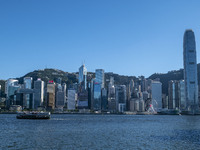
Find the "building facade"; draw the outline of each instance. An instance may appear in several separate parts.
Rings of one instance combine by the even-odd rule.
[[[162,110],[162,83],[158,81],[152,81],[151,86],[151,94],[152,102],[156,101],[156,103],[153,103],[157,106],[154,106],[155,110],[156,108],[158,112],[161,108]]]
[[[43,99],[44,101],[44,81],[40,80],[42,79],[37,79],[37,81],[34,81],[34,109],[36,109],[41,106],[43,106],[43,101],[44,103]]]
[[[184,34],[183,49],[183,53],[184,71],[185,91],[185,96],[186,100],[187,110],[190,111],[194,112],[195,111],[199,111],[198,95],[198,91],[197,72],[197,66],[196,53],[196,49],[195,36],[193,31],[191,30],[186,30]]]

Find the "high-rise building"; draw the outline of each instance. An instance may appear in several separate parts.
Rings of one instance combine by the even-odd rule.
[[[79,84],[83,84],[84,86],[85,91],[87,88],[87,70],[84,64],[79,68]]]
[[[168,93],[168,108],[171,109],[178,109],[185,110],[186,105],[185,100],[185,89],[184,80],[177,81],[175,80],[171,80],[170,82],[169,80]]]
[[[118,111],[120,112],[124,112],[126,109],[126,86],[124,85],[120,85],[116,87],[116,101],[118,105]]]
[[[62,85],[62,90],[64,93],[64,103],[66,103],[66,98],[67,86],[64,82]]]
[[[67,106],[67,109],[70,110],[75,110],[76,109],[77,95],[76,90],[72,89],[69,89],[68,92]]]
[[[180,107],[179,92],[179,82],[175,80],[171,80],[170,82],[169,80],[168,87],[168,96],[169,94],[168,101],[168,108],[171,109],[175,109]]]
[[[116,112],[118,108],[115,96],[115,92],[114,79],[112,76],[110,79],[110,82],[108,88],[108,110],[111,112]]]
[[[31,98],[31,94],[24,94],[24,102],[25,100],[27,104],[27,108],[30,108],[34,106],[33,103],[33,99]],[[25,77],[24,80],[24,88],[27,89],[32,89],[32,77]]]
[[[38,108],[38,107],[43,105],[44,93],[44,81],[40,80],[42,79],[37,79],[37,81],[34,81],[34,105],[33,105],[35,110],[36,109]]]
[[[46,103],[47,105],[47,109],[51,110],[55,108],[55,88],[56,86],[54,82],[50,81],[47,85],[47,99]]]
[[[58,109],[63,110],[63,108],[65,104],[65,102],[64,91],[60,90],[59,89],[56,93],[56,108],[60,108]]]
[[[24,83],[25,89],[31,89],[32,87],[32,77],[25,77],[24,79]]]
[[[197,111],[199,111],[198,100],[198,91],[197,72],[197,66],[196,53],[196,49],[195,36],[193,31],[191,30],[186,30],[184,34],[183,49],[183,54],[184,68],[184,72],[185,90],[185,99],[186,97],[187,110],[194,113]]]
[[[18,86],[18,80],[14,79],[8,79],[5,83],[5,93],[8,98],[9,94],[8,96],[9,91],[9,86]]]
[[[180,108],[181,110],[185,110],[186,109],[186,105],[185,92],[185,81],[184,80],[180,80],[179,83],[179,94],[180,104]]]
[[[78,109],[88,109],[88,91],[86,90],[82,90],[78,92],[78,96],[77,105]]]
[[[102,96],[101,101],[102,99],[101,105],[102,103],[102,109],[103,111],[107,111],[108,107],[108,102],[107,91],[104,87],[102,90]]]
[[[152,97],[152,102],[156,101],[154,108],[157,109],[158,112],[161,108],[162,110],[162,83],[158,81],[152,81],[151,86],[151,97],[152,95],[151,99]]]
[[[101,110],[101,87],[102,85],[95,81],[94,84],[94,93],[93,97],[94,95],[93,102],[93,110]]]
[[[102,69],[96,69],[95,72],[95,82],[99,84],[101,84],[101,88],[104,88],[104,84],[105,80],[104,82],[105,79],[104,74],[104,70]]]
[[[20,85],[10,85],[7,87],[8,91],[6,101],[6,106],[8,109],[11,105],[15,105],[16,103],[16,96],[15,96],[17,91],[18,91],[19,88],[20,90]]]

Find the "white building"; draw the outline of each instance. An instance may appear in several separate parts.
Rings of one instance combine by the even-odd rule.
[[[38,107],[38,106],[42,106],[43,105],[44,93],[44,81],[40,80],[42,79],[37,79],[37,81],[34,81],[34,101],[33,99],[34,104],[33,105],[36,110]]]

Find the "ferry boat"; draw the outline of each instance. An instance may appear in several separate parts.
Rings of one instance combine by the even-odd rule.
[[[180,110],[176,109],[171,109],[167,110],[163,110],[156,113],[159,115],[179,115],[180,114]]]
[[[18,113],[16,117],[18,119],[50,119],[51,113],[49,112],[21,112],[23,113]]]

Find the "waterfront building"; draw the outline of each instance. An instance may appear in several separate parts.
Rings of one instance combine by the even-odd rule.
[[[32,96],[33,95],[28,94],[24,94],[24,101],[26,101],[27,105],[26,106],[27,108],[31,108],[31,106],[34,106],[32,99],[33,101]],[[32,77],[25,77],[24,80],[24,89],[32,89]]]
[[[65,105],[65,92],[63,90],[63,86],[60,85],[62,84],[57,84],[56,96],[56,100],[55,105],[58,111],[59,110],[63,110],[63,108]]]
[[[64,93],[64,103],[66,103],[66,95],[67,89],[67,85],[68,84],[64,83],[62,85],[62,90]]]
[[[168,96],[166,94],[162,94],[163,108],[168,109],[169,107],[168,108],[168,104],[169,100],[168,102]]]
[[[186,105],[185,92],[185,81],[184,80],[180,80],[179,83],[179,94],[180,104],[180,108],[181,110],[185,110],[186,109]]]
[[[9,86],[18,86],[18,80],[14,79],[8,79],[5,83],[5,93],[8,99],[9,95],[8,94],[9,92]]]
[[[32,108],[36,109],[41,106],[43,106],[44,92],[44,81],[42,81],[42,80],[38,78],[35,82],[34,80],[34,106],[33,104],[34,107]]]
[[[140,99],[139,104],[139,112],[144,112],[145,110],[145,104],[144,100]]]
[[[184,80],[177,81],[175,80],[171,80],[170,82],[169,80],[168,92],[169,96],[168,97],[168,108],[171,109],[178,109],[185,110],[186,108],[185,93],[185,87]]]
[[[49,81],[49,83],[47,85],[47,94],[46,99],[47,97],[46,104],[48,110],[53,110],[55,107],[55,88],[56,86],[54,82],[53,81]]]
[[[86,90],[87,88],[87,70],[84,64],[79,68],[79,73],[78,80],[79,78],[78,82],[79,80],[79,84],[83,84],[84,89]]]
[[[145,110],[145,104],[144,100],[138,98],[134,98],[130,100],[130,111],[133,112],[144,112]]]
[[[93,110],[101,110],[101,90],[102,84],[101,84],[97,82],[96,81],[95,79],[94,86],[94,93],[93,97],[94,95],[93,102]]]
[[[107,91],[104,87],[102,90],[102,99],[101,97],[102,103],[101,101],[102,107],[102,111],[107,111],[108,109],[108,102]]]
[[[8,94],[7,92],[6,105],[7,109],[8,108],[12,105],[16,105],[16,93],[18,90],[19,88],[20,90],[20,85],[12,84],[10,84],[7,88]]]
[[[101,88],[104,88],[104,84],[105,80],[104,82],[105,79],[104,74],[104,70],[102,69],[96,69],[95,72],[95,82],[99,84],[101,84]]]
[[[21,105],[23,108],[24,109],[34,109],[34,101],[33,97],[34,93],[34,89],[24,88],[25,87],[21,88],[17,91],[17,96],[16,94],[17,100],[17,105]]]
[[[126,86],[124,85],[120,85],[116,87],[116,101],[118,105],[118,111],[120,112],[124,112],[126,109]]]
[[[189,29],[190,30],[186,30],[184,34],[183,49],[183,53],[184,71],[185,91],[186,106],[188,111],[195,113],[195,111],[199,111],[198,92],[197,72],[197,66],[196,53],[196,49],[195,36],[193,31]]]
[[[110,81],[108,88],[108,110],[111,112],[116,112],[118,108],[117,105],[116,99],[115,96],[116,96],[115,93],[114,78],[112,77],[111,76]]]
[[[179,99],[178,98],[179,94],[178,93],[178,82],[176,81],[171,80],[170,82],[169,80],[168,87],[168,93],[169,97],[168,102],[169,100],[168,104],[168,108],[170,109],[174,109],[178,107],[177,106],[176,104]]]
[[[78,93],[77,108],[80,109],[88,109],[88,91],[86,90],[81,90],[83,91],[79,91]]]
[[[156,101],[155,105],[157,106],[153,106],[156,110],[157,108],[157,111],[161,109],[162,109],[162,83],[158,81],[152,81],[151,86],[151,95],[152,101],[154,104],[154,101]]]
[[[134,111],[137,112],[139,111],[139,99],[138,99],[134,101]]]
[[[131,99],[130,102],[130,111],[133,112],[135,111],[134,107],[135,99]]]
[[[76,90],[72,89],[69,89],[68,92],[67,106],[67,109],[70,110],[75,110],[76,109],[77,95]]]

